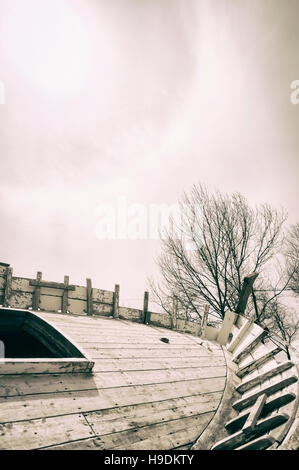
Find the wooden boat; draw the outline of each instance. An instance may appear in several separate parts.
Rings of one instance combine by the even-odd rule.
[[[92,288],[90,279],[85,286],[73,286],[66,275],[63,283],[43,281],[40,272],[35,280],[13,276],[11,267],[2,263],[0,269],[0,366],[0,449],[92,449],[96,450],[183,449],[298,449],[298,372],[295,359],[287,360],[278,346],[270,341],[265,341],[266,333],[261,327],[240,314],[228,311],[220,329],[206,325],[205,318],[202,324],[184,321],[149,311],[146,300],[142,310],[119,307],[119,287],[113,292]]]

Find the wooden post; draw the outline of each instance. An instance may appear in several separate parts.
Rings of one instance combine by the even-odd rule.
[[[209,306],[207,303],[204,307],[204,311],[201,322],[201,326],[200,328],[199,335],[200,337],[204,337],[206,332],[207,324],[209,310]]]
[[[91,279],[88,278],[86,279],[87,283],[87,315],[92,315],[93,313],[93,306],[92,289],[92,283]]]
[[[236,312],[226,311],[225,316],[225,317],[222,323],[221,328],[217,337],[217,342],[222,345],[224,345],[228,342],[229,335],[231,332],[232,326],[234,323],[237,316]]]
[[[33,310],[38,310],[40,302],[40,284],[42,277],[42,272],[37,272],[36,279],[37,286],[36,284],[36,286],[33,294],[32,305]]]
[[[113,296],[113,316],[114,318],[118,318],[119,316],[119,295],[120,287],[119,285],[115,285],[115,288]]]
[[[248,417],[242,428],[242,432],[246,434],[247,434],[251,433],[254,429],[258,420],[267,398],[267,394],[263,394],[258,397],[250,412]]]
[[[253,286],[251,291],[254,305],[256,317],[256,321],[259,321],[259,314],[258,309],[257,302]]]
[[[145,324],[149,324],[150,320],[150,313],[148,312],[149,296],[149,292],[145,291],[144,295],[143,312],[143,323]]]
[[[247,303],[249,296],[252,291],[252,288],[253,284],[259,273],[255,272],[245,277],[243,281],[243,284],[241,292],[239,299],[238,305],[236,309],[236,313],[243,314],[245,311]],[[236,315],[236,319],[237,321],[237,317]]]
[[[62,301],[62,313],[67,313],[68,309],[68,292],[69,280],[69,276],[64,276],[64,284],[65,288],[63,292]]]
[[[174,294],[173,299],[172,307],[171,318],[171,328],[174,329],[177,327],[177,316],[178,304],[178,300],[176,296]]]
[[[67,313],[68,309],[68,291],[70,290],[75,291],[76,287],[75,285],[69,285],[69,276],[64,276],[64,283],[59,283],[47,281],[42,281],[42,273],[38,271],[36,280],[29,280],[29,285],[36,287],[33,294],[33,299],[32,306],[33,310],[37,310],[39,308],[40,300],[40,289],[43,287],[47,288],[62,289],[63,291],[62,299],[61,304],[61,309],[63,313]]]
[[[7,268],[6,281],[4,296],[4,306],[7,307],[9,306],[10,299],[12,292],[12,278],[13,268],[12,268],[8,266]]]

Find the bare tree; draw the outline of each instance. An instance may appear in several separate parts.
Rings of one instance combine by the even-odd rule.
[[[255,271],[263,272],[281,246],[281,230],[287,214],[278,211],[265,204],[252,208],[241,194],[224,195],[219,192],[210,193],[202,185],[192,187],[190,194],[185,194],[180,203],[182,217],[178,220],[172,220],[171,228],[162,234],[162,252],[157,261],[161,275],[161,280],[158,284],[151,281],[151,286],[158,302],[167,313],[171,313],[172,309],[171,298],[175,295],[178,302],[178,313],[182,315],[187,311],[188,315],[201,317],[204,304],[209,303],[211,314],[220,319],[224,317],[226,310],[236,310],[244,276]],[[262,276],[259,276],[256,288],[264,287]],[[252,298],[248,308],[253,309]]]
[[[299,293],[299,222],[291,227],[287,235],[286,240],[286,244],[285,251],[287,267],[287,273],[290,278],[289,286],[297,296]]]
[[[269,301],[265,302],[267,306],[261,313],[259,317],[259,322],[264,328],[266,327],[269,331],[269,335],[274,342],[278,341],[279,346],[286,352],[288,359],[291,359],[290,354],[290,347],[293,339],[295,339],[299,330],[299,321],[298,316],[292,309],[288,309],[275,297]]]

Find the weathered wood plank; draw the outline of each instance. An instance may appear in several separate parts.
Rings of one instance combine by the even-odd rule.
[[[119,316],[119,299],[120,287],[119,285],[115,285],[115,288],[113,298],[113,316],[114,318],[118,318]]]
[[[263,408],[267,398],[266,394],[263,394],[258,397],[255,403],[251,409],[248,417],[242,428],[243,433],[248,434],[248,433],[252,433],[260,416],[261,412]]]
[[[250,442],[239,447],[235,448],[235,450],[264,450],[271,446],[275,441],[276,440],[272,437],[268,435],[264,436],[262,436]]]
[[[146,404],[95,412],[86,413],[84,415],[87,421],[97,435],[103,435],[142,427],[184,418],[190,416],[202,414],[216,410],[219,404],[220,399],[219,394],[215,394],[211,399],[201,395],[201,400],[196,397],[187,397],[186,399],[168,400],[161,402],[156,402],[152,404]]]
[[[40,290],[40,294],[46,297],[46,298],[54,296],[54,297],[58,297],[61,299],[63,294],[63,290],[61,289],[50,288],[45,287],[41,287]],[[21,285],[22,288],[24,289],[24,288],[29,290],[27,286],[25,286]],[[34,291],[35,287],[34,286],[28,286],[31,287]],[[28,285],[29,285],[29,281],[28,280]]]
[[[111,304],[112,307],[113,302],[113,298],[114,292],[95,288],[93,290],[93,298],[95,302],[97,302]]]
[[[55,314],[55,319],[51,318],[51,314],[41,313],[51,324],[64,328],[69,334],[73,328],[75,334],[76,333],[85,331],[87,333],[100,331],[100,333],[95,335],[103,338],[103,336],[119,336],[123,337],[129,332],[128,336],[149,337],[159,337],[160,341],[159,331],[160,331],[161,337],[166,335],[170,338],[171,344],[178,343],[178,339],[183,339],[184,343],[189,341],[192,344],[198,344],[204,348],[213,351],[221,351],[220,347],[186,334],[177,333],[173,336],[169,335],[174,333],[159,327],[159,329],[140,324],[129,323],[127,324],[111,319],[74,317],[71,318],[72,323],[70,324],[69,316],[57,318]],[[86,323],[82,322],[86,319]]]
[[[86,287],[87,305],[87,313],[88,315],[92,315],[93,313],[93,301],[92,292],[93,294],[92,287],[92,282],[90,278],[87,278],[86,281],[87,285]]]
[[[9,360],[7,359],[3,362],[0,363],[0,378],[5,381],[5,376],[10,375],[19,374],[23,376],[26,374],[50,374],[64,372],[64,373],[85,372],[91,372],[94,363],[83,358],[67,358],[63,359],[41,358],[35,360],[13,359]]]
[[[146,325],[150,323],[150,313],[148,309],[149,303],[149,293],[147,290],[144,294],[143,311],[143,320]]]
[[[239,345],[244,338],[252,324],[253,323],[249,320],[247,320],[244,324],[238,331],[238,333],[234,336],[232,340],[229,344],[227,348],[229,352],[233,352],[236,347],[239,346]]]
[[[92,321],[94,325],[100,325],[104,329],[113,330],[116,335],[116,331],[127,331],[128,329],[132,332],[136,331],[136,332],[140,333],[143,331],[148,332],[150,329],[153,330],[161,331],[161,336],[165,336],[165,333],[169,334],[173,333],[179,335],[183,334],[180,332],[174,332],[164,328],[153,326],[152,317],[153,313],[151,311],[151,325],[149,326],[139,323],[135,323],[130,320],[115,320],[110,317],[85,317],[84,315],[70,314],[64,317],[58,314],[47,312],[42,315],[48,315],[49,321],[65,322],[69,324],[70,321],[73,326],[79,324],[87,326],[89,329],[90,321]],[[208,342],[192,336],[192,340],[194,341],[198,340],[199,343],[203,343],[208,349],[221,349],[220,347]],[[136,311],[139,318],[141,310]],[[119,311],[122,312],[123,307],[119,307]],[[184,336],[188,336],[188,333],[184,332]],[[102,306],[111,308],[107,305]]]
[[[221,378],[213,378],[201,380],[174,382],[170,387],[169,383],[164,384],[144,385],[116,388],[110,388],[98,390],[94,385],[93,389],[82,391],[67,391],[58,393],[38,394],[17,397],[0,398],[0,422],[10,422],[19,420],[32,419],[67,414],[98,410],[123,406],[135,405],[143,403],[151,403],[155,401],[159,401],[180,398],[197,394],[202,395],[224,391],[225,378]],[[54,383],[59,390],[64,385],[56,382]]]
[[[81,332],[82,339],[91,337],[93,341],[95,336],[101,339],[100,343],[107,341],[114,343],[118,342],[118,338],[121,343],[130,342],[130,337],[136,341],[134,342],[139,342],[139,344],[143,344],[144,340],[148,342],[153,340],[160,342],[157,344],[160,344],[161,335],[150,332],[134,332],[118,330],[118,331],[109,330],[101,329],[98,324],[94,325],[92,322],[88,327],[82,327],[80,326],[76,327],[63,324],[64,323],[52,322],[50,320],[50,324],[71,336],[79,336]],[[186,344],[192,344],[195,346],[195,344],[191,342]]]
[[[62,296],[54,296],[44,295],[40,292],[40,301],[39,305],[40,311],[57,311],[61,310],[62,298]]]
[[[172,317],[169,315],[165,314],[161,314],[153,312],[151,312],[151,326],[156,325],[170,329],[172,328]]]
[[[133,330],[132,333],[137,332],[141,334],[142,332],[146,336],[155,337],[160,340],[160,338],[166,336],[169,340],[169,344],[201,344],[196,342],[195,342],[193,338],[181,333],[177,333],[176,335],[173,335],[173,332],[169,330],[161,329],[160,335],[159,337],[158,331],[154,336],[154,330],[147,326],[143,325],[146,330]],[[68,325],[67,330],[68,332],[78,336],[80,333],[83,338],[85,333],[88,338],[92,336],[97,338],[95,340],[101,341],[101,337],[105,336],[105,331],[97,328],[91,330],[85,327],[81,328],[75,326],[69,327]],[[127,331],[120,328],[116,328],[115,333],[115,337],[118,332]],[[210,348],[210,349],[219,350],[222,348],[218,347]],[[65,328],[62,324],[60,328]]]
[[[62,317],[61,313],[41,312],[39,314],[48,321],[54,324],[62,324],[68,327],[72,326],[73,327],[77,327],[90,328],[90,324],[99,328],[106,328],[109,330],[115,330],[115,323],[112,318],[100,317],[96,316],[88,317],[84,314],[80,315],[72,314],[68,314]]]
[[[113,308],[111,304],[107,304],[96,302],[94,299],[93,304],[93,316],[99,318],[109,318],[113,319]],[[70,312],[75,314],[78,313],[74,311]]]
[[[202,433],[213,417],[215,413],[206,413],[196,416],[177,420],[170,423],[160,424],[152,426],[148,429],[144,429],[145,433],[138,433],[138,436],[134,436],[134,434],[129,432],[123,442],[121,437],[117,442],[114,438],[112,444],[113,445],[112,449],[127,450],[159,450],[172,449],[176,447],[194,442],[198,435]]]
[[[1,289],[5,290],[6,278],[6,276],[1,276],[0,274],[0,289],[3,290]]]
[[[66,287],[65,283],[61,283],[49,281],[43,281],[41,280],[41,276],[39,277],[37,277],[36,280],[30,280],[29,283],[31,286],[42,287],[60,289],[65,289],[74,291],[76,288],[76,286],[74,285],[67,285]],[[42,273],[37,273],[40,274]]]
[[[245,341],[241,343],[240,348],[240,350],[238,347],[234,354],[233,358],[233,362],[238,363],[255,348],[255,346],[267,335],[267,331],[263,330],[254,337],[246,337],[247,343],[246,347],[245,344],[244,346]]]
[[[46,447],[45,450],[99,450],[99,446],[101,445],[101,437],[92,438],[83,440],[79,440],[74,442],[69,442],[58,446]],[[186,438],[184,431],[180,431],[174,434],[174,439],[178,442],[180,442]],[[189,448],[190,443],[185,444],[172,447],[170,443],[169,449],[185,449]],[[195,434],[199,427],[197,426],[193,428],[189,428],[190,432],[194,431]]]
[[[265,393],[268,397],[269,396],[277,391],[281,390],[291,384],[297,381],[297,377],[294,375],[284,379],[279,378],[276,382],[272,383],[274,384],[264,386],[259,389],[249,393],[245,394],[245,396],[236,402],[232,405],[234,409],[238,410],[242,410],[247,407],[253,404],[258,397],[259,396]]]
[[[106,329],[102,328],[100,324],[96,323],[92,323],[84,325],[80,325],[54,321],[49,319],[49,321],[54,324],[59,324],[61,328],[67,328],[67,332],[73,332],[74,334],[78,334],[82,333],[82,335],[90,333],[94,336],[98,336],[105,335],[110,336],[114,335],[114,337],[120,335],[124,336],[126,333],[127,337],[130,332],[132,336],[136,336],[142,339],[142,336],[146,336],[160,338],[164,335],[167,335],[167,329],[160,333],[153,330],[149,327],[145,330],[134,330],[124,329],[115,325],[115,328],[109,328],[107,332]],[[179,334],[181,335],[177,337],[172,337],[168,336],[172,341],[174,343],[178,341],[178,339],[183,339],[184,342],[193,343],[192,339],[187,337],[183,334]],[[94,326],[90,332],[90,325]]]
[[[127,320],[131,322],[139,323],[143,324],[143,313],[142,309],[136,309],[127,307],[123,307],[119,306],[118,309],[119,316],[118,318],[122,320]]]
[[[122,321],[113,319],[112,317],[88,316],[85,314],[78,314],[70,313],[64,316],[59,313],[53,313],[49,312],[43,313],[42,311],[41,315],[46,316],[47,320],[52,321],[56,323],[62,323],[66,325],[72,325],[73,327],[80,326],[85,327],[89,327],[90,324],[97,325],[101,327],[116,331],[118,330],[125,331],[129,330],[134,331],[137,329],[136,327],[149,329],[149,327],[130,322],[130,324],[128,325]]]
[[[216,366],[226,367],[223,358],[215,359],[206,364],[205,358],[200,358],[200,363],[197,358],[194,359],[187,358],[187,360],[173,358],[169,360],[167,359],[165,361],[157,359],[155,363],[150,357],[146,360],[141,361],[123,359],[122,363],[118,360],[111,362],[110,360],[96,361],[93,370],[93,374],[100,372],[133,371],[141,370],[145,371],[152,370],[178,369],[187,367],[194,368],[203,367],[210,368]],[[36,379],[36,375],[24,376],[23,373],[19,375],[8,375],[1,377],[0,375],[0,396],[10,395],[12,390],[23,390],[22,385],[26,386],[27,379],[33,383]],[[43,383],[40,376],[38,376],[39,378],[36,392],[31,393],[38,393],[39,390],[43,392]],[[59,375],[55,375],[52,379],[51,377],[45,379],[47,384],[48,380],[63,380],[65,384],[65,379],[60,377]],[[78,378],[75,374],[74,379],[75,389],[78,389]],[[82,380],[83,384],[89,383],[83,375]],[[61,371],[64,371],[62,364],[61,367]],[[30,373],[35,369],[33,367]],[[84,388],[90,388],[85,385]],[[14,392],[13,394],[18,394],[18,392]],[[58,370],[54,374],[58,374]],[[194,362],[190,363],[191,359]]]
[[[206,336],[207,325],[209,310],[209,304],[206,304],[204,307],[204,311],[202,317],[200,326],[198,335],[203,338]]]
[[[10,265],[10,264],[2,262],[0,262],[0,275],[5,274],[6,274],[7,270],[6,272],[7,267],[11,266]]]
[[[283,441],[291,427],[295,419],[297,413],[299,416],[298,401],[298,390],[299,392],[298,384],[295,383],[288,387],[289,392],[296,395],[296,400],[292,402],[282,404],[279,409],[279,412],[284,413],[289,415],[289,420],[286,424],[281,426],[270,432],[270,435],[275,438],[276,441],[280,443]],[[291,370],[281,373],[282,378],[287,378]]]
[[[182,369],[172,369],[148,371],[104,372],[98,372],[93,374],[92,378],[76,376],[69,379],[60,376],[61,387],[60,388],[61,391],[68,390],[68,384],[72,384],[73,390],[81,390],[93,388],[101,389],[106,388],[117,388],[129,386],[144,385],[151,385],[163,383],[170,383],[171,385],[176,382],[205,380],[209,378],[225,377],[227,368],[223,367],[213,367]],[[27,390],[27,393],[45,393],[45,384],[56,379],[54,376],[43,379],[39,379],[31,376],[26,378],[22,375],[23,380],[27,381],[24,383],[15,380],[5,381],[4,389],[7,397],[9,390],[8,383],[18,383],[18,392]],[[73,364],[71,370],[80,370],[78,364]],[[60,365],[60,370],[57,366],[57,372],[64,371],[63,366]],[[59,385],[55,385],[55,389],[59,389]],[[49,368],[55,368],[52,363]],[[38,364],[37,367],[42,367],[42,364]],[[88,370],[88,366],[86,363],[86,370]],[[51,384],[48,384],[48,391]],[[12,389],[15,390],[15,384]]]
[[[93,376],[97,385],[102,384],[103,387],[116,387],[130,385],[145,385],[163,383],[170,383],[179,382],[183,380],[187,381],[218,377],[226,377],[226,368],[222,366],[219,367],[216,366],[212,367],[196,368],[176,369],[172,369],[149,371],[135,371],[117,372],[103,373],[99,372]]]
[[[221,401],[214,418],[213,419],[205,431],[201,434],[198,437],[191,447],[192,450],[209,450],[215,441],[215,436],[219,440],[226,436],[227,432],[224,428],[225,422],[236,415],[236,411],[232,409],[231,404],[233,401],[237,399],[239,394],[235,391],[235,387],[239,380],[235,375],[233,371],[232,363],[230,354],[224,349],[225,355],[227,362],[227,374],[225,387]]]
[[[235,348],[233,356],[235,356],[254,340],[260,332],[265,331],[261,327],[257,325],[253,322],[250,322],[250,325],[246,333],[243,337],[238,346]],[[247,318],[246,321],[242,326],[240,329],[245,326],[246,325],[244,324],[248,322]]]
[[[29,450],[39,448],[39,447],[59,444],[67,441],[87,438],[94,435],[90,427],[82,414],[68,415],[50,418],[4,424],[0,424],[0,450]]]
[[[68,415],[26,421],[22,421],[0,425],[1,440],[0,449],[34,449],[40,447],[53,445],[84,438],[94,435],[103,435],[128,430],[179,419],[195,414],[196,415],[213,411],[218,407],[221,393],[202,396],[196,396],[135,406],[103,410],[89,413]]]
[[[68,296],[69,280],[69,276],[64,276],[64,284],[62,300],[62,309],[61,307],[62,313],[66,314],[68,310]]]
[[[63,375],[65,374],[33,374],[26,376],[22,375],[16,376],[17,375],[1,377],[0,396],[4,398],[7,397],[44,394],[51,393],[55,394],[60,392],[73,391],[101,390],[106,387],[99,379],[95,380],[95,378],[89,374],[77,373]],[[175,386],[178,385],[176,381]],[[127,391],[125,389],[123,393]]]
[[[242,430],[224,439],[213,446],[211,450],[232,450],[253,440],[258,434],[263,433],[268,433],[272,429],[280,425],[288,420],[288,416],[284,414],[275,414],[275,415],[258,421],[253,431],[247,434],[242,432]]]
[[[50,446],[44,446],[39,448],[38,450],[50,450],[48,451],[55,450],[85,450],[83,451],[90,450],[96,450],[96,451],[100,450],[101,441],[101,437],[96,437],[94,438],[84,439],[73,441],[69,441],[58,445]]]
[[[226,365],[224,357],[218,356],[214,357],[202,356],[189,358],[176,357],[170,358],[159,358],[129,359],[95,359],[95,365],[92,372],[107,371],[115,371],[138,370],[174,369],[187,367],[192,368],[203,367],[224,366]]]
[[[6,278],[5,288],[4,295],[4,306],[7,307],[10,305],[10,301],[12,293],[12,278],[13,268],[9,267],[7,267]]]
[[[160,337],[156,336],[145,337],[142,340],[142,336],[137,338],[129,335],[121,337],[118,343],[118,336],[110,337],[103,335],[91,331],[89,336],[88,332],[84,332],[70,331],[60,326],[60,330],[71,337],[76,341],[82,343],[86,343],[90,342],[97,343],[100,345],[104,343],[113,347],[112,344],[116,348],[118,344],[121,345],[131,345],[135,344],[141,347],[148,345],[157,346],[163,344]],[[175,346],[183,346],[192,347],[199,349],[199,346],[192,346],[195,345],[188,340],[183,338],[179,341],[173,342],[170,341],[166,344],[164,349],[169,348]]]
[[[36,279],[36,281],[30,281],[29,284],[33,286],[36,286],[33,295],[32,302],[32,306],[33,310],[38,310],[38,309],[40,305],[40,287],[42,276],[42,272],[37,272]]]
[[[130,348],[126,347],[126,348],[117,350],[116,348],[101,348],[94,352],[89,348],[85,346],[88,346],[82,343],[85,351],[96,361],[98,359],[121,358],[121,359],[154,358],[172,358],[180,356],[182,358],[210,357],[208,355],[204,355],[204,353],[196,348],[192,349],[188,349],[174,348],[165,350],[161,348]],[[214,355],[216,357],[223,357],[223,354],[220,352]]]
[[[31,293],[32,295],[34,291],[34,287],[29,284],[30,279],[17,277],[18,276],[13,276],[12,281],[12,290],[15,291],[26,293]]]
[[[238,304],[236,310],[237,313],[241,314],[245,312],[245,311],[249,296],[252,290],[253,285],[255,280],[259,274],[259,273],[255,272],[251,274],[245,277],[244,276],[242,288],[240,295]]]
[[[196,437],[207,425],[215,413],[208,413],[197,416],[189,417],[184,419],[174,420],[170,422],[158,424],[136,430],[131,430],[119,433],[115,433],[88,440],[84,441],[79,441],[72,443],[67,443],[63,445],[52,447],[52,449],[68,450],[83,449],[95,449],[99,450],[106,449],[121,449],[125,450],[150,449],[169,449],[186,444],[193,441]]]
[[[268,414],[277,409],[278,409],[284,405],[295,400],[296,396],[294,393],[287,391],[282,391],[284,392],[279,392],[275,394],[268,397],[262,410],[260,417],[264,417]],[[241,429],[249,415],[250,411],[250,408],[247,408],[244,412],[237,414],[239,415],[226,423],[225,427],[231,434]]]
[[[265,363],[269,360],[273,358],[276,354],[280,352],[282,350],[278,347],[275,347],[270,350],[267,350],[267,352],[262,351],[259,357],[250,361],[245,365],[239,368],[237,372],[235,373],[239,376],[238,377],[242,378],[249,373]]]
[[[243,393],[249,390],[254,387],[258,384],[262,384],[265,380],[274,376],[292,367],[293,367],[293,363],[291,361],[287,361],[285,362],[277,365],[269,370],[266,371],[257,375],[253,378],[245,379],[247,380],[242,381],[242,383],[236,387],[236,389],[239,393]]]
[[[86,300],[77,299],[71,298],[69,298],[68,301],[68,311],[71,313],[79,314],[83,314],[87,315],[85,309],[86,311]]]
[[[12,291],[9,302],[11,308],[22,309],[26,309],[31,308],[32,304],[32,294],[28,293],[20,293],[13,290]]]
[[[218,334],[217,341],[219,344],[224,345],[227,343],[230,332],[235,320],[237,314],[233,312],[229,311],[225,312],[225,317],[220,330]]]

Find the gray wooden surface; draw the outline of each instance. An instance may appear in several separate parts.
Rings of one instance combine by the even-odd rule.
[[[96,318],[46,313],[38,314],[64,332],[85,350],[95,363],[93,374],[80,373],[60,374],[47,373],[39,374],[24,374],[0,376],[0,449],[33,449],[44,448],[73,449],[168,449],[191,445],[211,421],[221,401],[226,379],[226,361],[221,347],[193,336],[157,327],[109,318]],[[169,343],[160,342],[161,337],[168,337]]]

